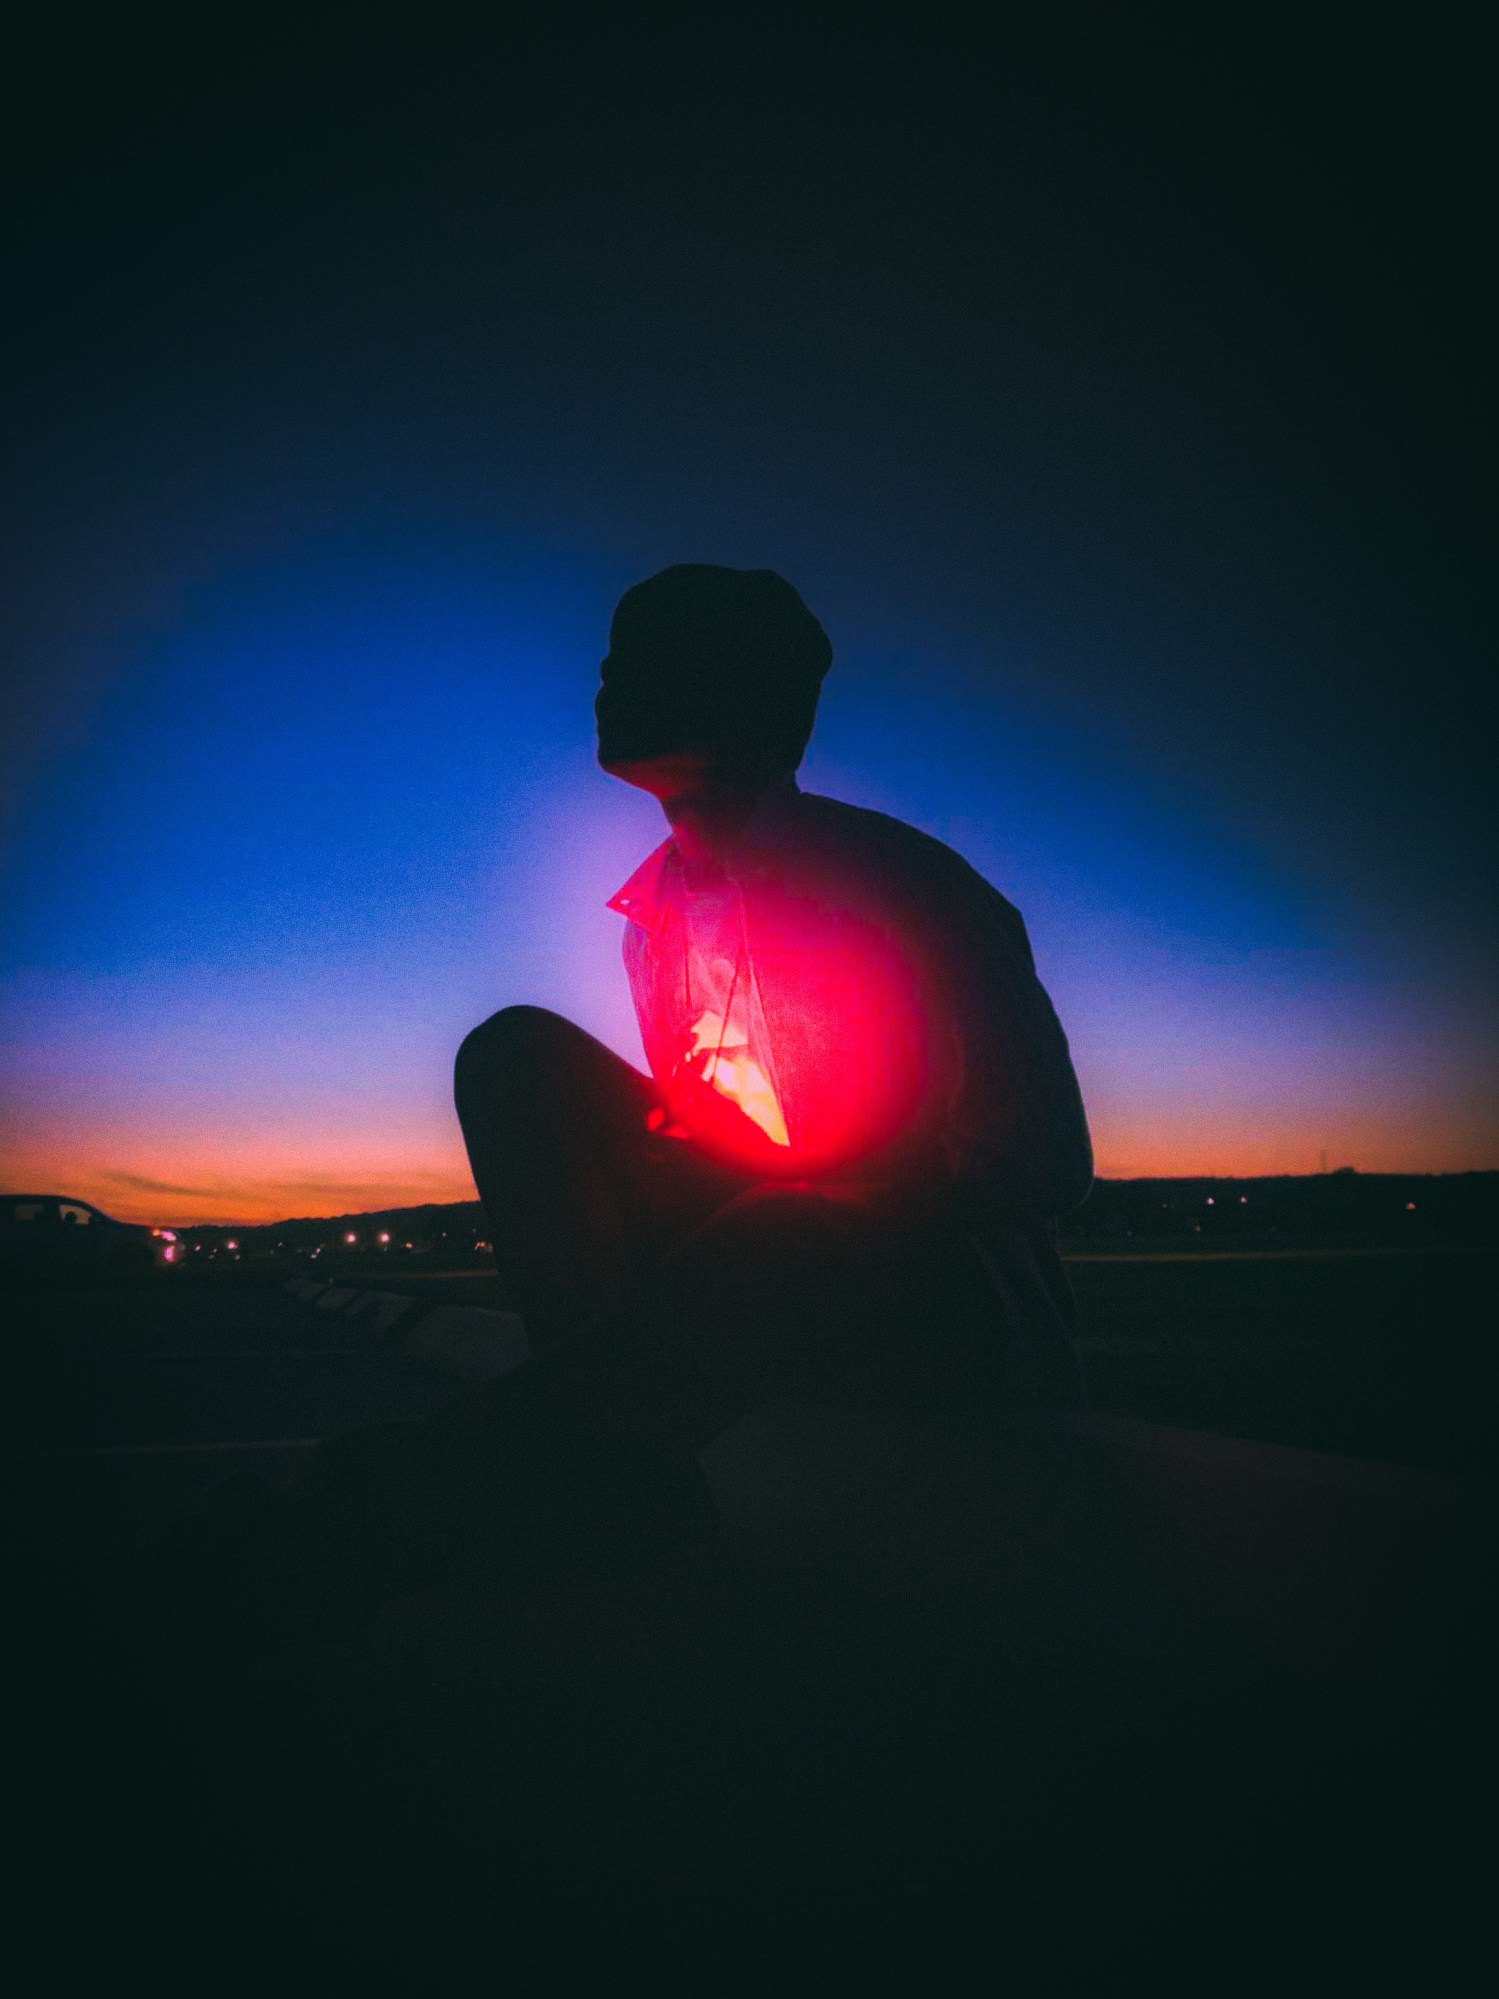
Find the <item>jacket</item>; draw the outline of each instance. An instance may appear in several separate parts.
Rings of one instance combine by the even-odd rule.
[[[752,1003],[784,1131],[784,1144],[759,1148],[759,1165],[790,1178],[877,1186],[950,1211],[988,1264],[1013,1331],[1059,1366],[1072,1322],[1072,1302],[1056,1243],[1056,1218],[1082,1202],[1092,1182],[1092,1158],[1086,1118],[1064,1031],[1039,979],[1020,912],[948,846],[887,815],[802,792],[791,779],[764,795],[722,866],[738,895],[743,953],[729,986]],[[648,1062],[664,1092],[680,1069],[694,1001],[684,978],[684,862],[668,838],[609,902],[626,919],[624,958]],[[729,1027],[722,1004],[704,1015],[722,1042]],[[712,1050],[696,1063],[712,1075]],[[735,1024],[736,1042],[756,1034]]]

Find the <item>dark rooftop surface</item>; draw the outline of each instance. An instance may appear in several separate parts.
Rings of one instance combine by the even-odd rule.
[[[1452,1989],[1481,1940],[1484,1864],[1474,1813],[1491,1792],[1493,1500],[1471,1468],[1368,1462],[1108,1413],[1058,1423],[1016,1413],[939,1430],[785,1407],[750,1417],[705,1455],[724,1521],[719,1537],[648,1572],[554,1596],[496,1601],[454,1588],[387,1603],[368,1629],[340,1641],[301,1641],[202,1671],[133,1653],[97,1591],[101,1547],[139,1534],[245,1462],[282,1476],[303,1438],[451,1393],[388,1345],[359,1350],[337,1318],[235,1278],[37,1306],[9,1436],[21,1773],[13,1815],[25,1834],[20,1887],[60,1987],[147,1967],[153,1989],[604,1990],[930,1989],[1048,1991],[1335,1989],[1373,1981]],[[1240,1346],[1292,1338],[1251,1296],[1232,1332]],[[1181,1376],[1192,1345],[1173,1307],[1174,1335],[1149,1335]],[[234,1440],[281,1447],[237,1456],[199,1447]],[[1340,1334],[1344,1380],[1358,1374],[1358,1339]],[[1420,1335],[1439,1354],[1449,1330],[1435,1314]],[[1129,1351],[1118,1320],[1092,1336]],[[1194,1292],[1191,1314],[1230,1295]],[[1408,1296],[1432,1300],[1429,1269]]]

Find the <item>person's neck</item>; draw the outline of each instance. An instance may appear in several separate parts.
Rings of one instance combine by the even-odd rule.
[[[691,785],[660,799],[679,852],[690,865],[721,867],[769,785],[731,784],[715,781]]]

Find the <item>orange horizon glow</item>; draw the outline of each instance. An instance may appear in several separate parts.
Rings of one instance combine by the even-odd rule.
[[[12,1193],[60,1193],[84,1199],[120,1220],[158,1226],[196,1225],[252,1226],[284,1220],[330,1218],[388,1208],[469,1201],[477,1199],[460,1143],[445,1150],[434,1148],[402,1161],[373,1154],[311,1158],[289,1147],[279,1160],[272,1150],[226,1148],[207,1159],[197,1145],[177,1153],[112,1148],[108,1154],[88,1144],[7,1148],[0,1156],[0,1182]]]
[[[304,1143],[205,1146],[201,1143],[133,1145],[116,1128],[103,1146],[80,1137],[57,1145],[39,1134],[0,1153],[0,1184],[11,1193],[52,1193],[86,1200],[123,1221],[170,1227],[199,1224],[246,1227],[296,1219],[332,1218],[393,1208],[476,1200],[460,1141],[415,1143],[404,1157],[358,1144],[325,1153]],[[1100,1117],[1094,1127],[1098,1178],[1235,1178],[1316,1174],[1325,1152],[1327,1171],[1350,1165],[1361,1172],[1415,1174],[1494,1170],[1499,1164],[1481,1131],[1427,1138],[1370,1120],[1330,1134],[1293,1130],[1247,1132],[1235,1138],[1208,1115],[1168,1128],[1121,1128]]]

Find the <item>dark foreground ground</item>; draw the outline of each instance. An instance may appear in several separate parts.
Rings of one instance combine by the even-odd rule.
[[[1385,1470],[1123,1426],[1067,1433],[1018,1420],[954,1436],[773,1411],[724,1441],[709,1464],[726,1518],[720,1538],[636,1578],[508,1604],[456,1589],[394,1602],[357,1638],[283,1646],[203,1670],[167,1651],[147,1666],[98,1587],[114,1558],[235,1468],[287,1476],[306,1438],[443,1402],[450,1384],[253,1279],[29,1298],[11,1340],[10,1463],[18,1923],[57,1990],[129,1977],[159,1990],[428,1991],[1015,1991],[1455,1989],[1487,1935],[1493,1513],[1484,1481],[1493,1428],[1492,1257],[1474,1250],[1388,1255],[1077,1261],[1097,1404],[1124,1416],[1385,1461]],[[426,1279],[454,1299],[482,1297],[483,1279]]]

